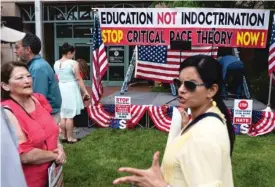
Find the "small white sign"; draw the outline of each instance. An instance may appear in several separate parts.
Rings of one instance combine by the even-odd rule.
[[[127,97],[115,96],[115,118],[118,119],[129,119],[127,120],[131,119],[131,97]]]
[[[233,124],[251,124],[252,122],[252,116],[253,100],[237,99],[235,99],[234,102],[234,111],[233,120]]]

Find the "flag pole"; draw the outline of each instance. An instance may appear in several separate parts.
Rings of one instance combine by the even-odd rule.
[[[270,105],[271,107],[271,95],[272,85],[273,73],[270,73],[269,79],[270,77],[269,82],[269,88],[268,99],[267,108],[263,110],[266,111],[270,111],[271,112],[272,111]]]

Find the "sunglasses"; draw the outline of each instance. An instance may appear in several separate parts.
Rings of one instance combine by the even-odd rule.
[[[182,85],[183,83],[184,85],[184,86],[188,91],[193,92],[195,91],[197,86],[205,86],[205,84],[203,83],[196,83],[192,81],[183,81],[183,82],[178,79],[173,79],[173,82],[177,89],[179,89]]]

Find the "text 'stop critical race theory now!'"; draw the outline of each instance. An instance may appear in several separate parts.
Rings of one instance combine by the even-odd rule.
[[[261,48],[265,48],[266,47],[270,10],[242,9],[233,9],[197,8],[139,8],[133,9],[127,8],[122,10],[117,8],[103,8],[98,10],[102,32],[102,37],[105,44],[120,45],[170,45],[170,40],[177,40],[192,41],[192,46],[211,46],[238,47]]]

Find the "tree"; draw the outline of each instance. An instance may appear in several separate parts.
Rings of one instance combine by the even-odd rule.
[[[171,1],[159,1],[154,3],[155,5],[160,4],[165,4],[167,8],[182,7],[196,7],[215,8],[252,8],[271,9],[275,9],[275,5],[274,1],[224,1],[220,0],[214,1],[190,1],[192,0],[184,1],[173,1],[169,0]]]

